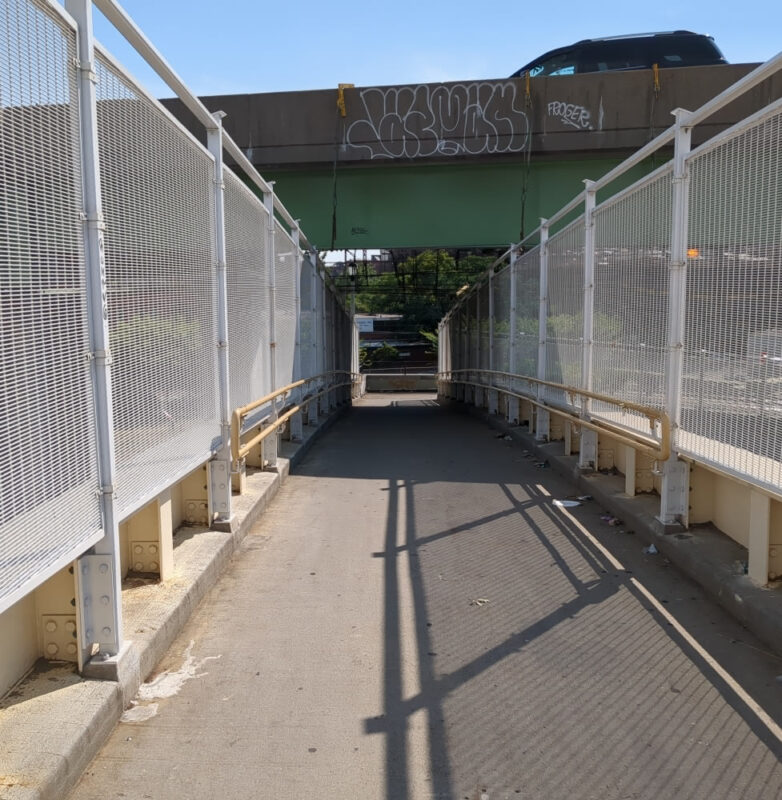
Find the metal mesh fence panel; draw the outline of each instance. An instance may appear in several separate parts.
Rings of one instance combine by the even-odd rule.
[[[510,313],[510,267],[506,266],[502,270],[495,274],[492,282],[494,315],[493,324],[493,367],[494,371],[509,372],[509,333],[510,325],[509,321]]]
[[[537,377],[538,362],[540,295],[540,248],[536,247],[517,259],[515,266],[517,271],[516,286],[516,337],[513,361],[510,371],[516,374],[529,377]]]
[[[468,327],[469,333],[469,354],[467,360],[466,365],[474,369],[480,369],[480,364],[479,350],[480,342],[479,334],[480,326],[480,315],[482,310],[480,306],[480,292],[476,291],[470,297],[467,301]]]
[[[465,352],[464,339],[464,305],[460,304],[451,318],[449,325],[451,332],[451,369],[462,369],[464,366],[464,356]]]
[[[79,215],[82,209],[79,153],[75,34],[43,3],[7,0],[0,4],[0,333],[0,382],[0,414],[3,446],[0,452],[0,611],[89,546],[100,534],[100,513],[96,493],[98,480],[90,371],[85,357],[89,350],[81,221]]]
[[[490,369],[490,336],[489,331],[491,322],[490,315],[490,306],[489,302],[490,290],[488,279],[480,288],[478,293],[479,297],[480,312],[480,316],[478,328],[478,369]]]
[[[325,311],[324,280],[322,275],[316,273],[314,286],[315,290],[314,334],[315,370],[314,375],[321,374],[327,370],[325,355],[325,332],[324,327]]]
[[[128,514],[207,458],[219,442],[216,354],[216,295],[213,238],[213,163],[210,155],[157,104],[141,92],[101,55],[97,59],[97,107],[102,189],[106,226],[105,243],[110,335],[113,354],[114,419],[120,517]]]
[[[294,375],[295,347],[297,318],[296,301],[296,280],[297,258],[294,242],[278,221],[275,221],[275,247],[276,269],[275,276],[276,298],[275,318],[276,338],[275,352],[277,388],[292,383]]]
[[[335,297],[332,291],[327,286],[327,317],[326,317],[327,365],[327,370],[333,370],[337,368],[337,348],[336,323],[338,308]]]
[[[668,299],[668,273],[670,253],[672,206],[672,167],[668,166],[632,190],[600,206],[594,212],[595,242],[592,388],[598,393],[660,409],[664,408]],[[592,401],[591,413],[619,425],[650,434],[647,417],[628,410],[619,410],[616,405]]]
[[[303,263],[300,286],[300,333],[301,373],[302,377],[310,377],[317,374],[316,343],[316,334],[314,322],[315,318],[313,287],[314,280],[313,269],[310,261],[305,259]]]
[[[271,391],[270,369],[268,275],[265,234],[268,214],[263,204],[233,172],[224,168],[225,231],[227,276],[230,400],[233,409],[245,405]]]
[[[548,243],[548,303],[546,349],[546,380],[573,386],[581,386],[583,347],[583,264],[585,227],[583,215],[550,239]],[[559,405],[568,405],[567,399],[560,390],[546,388],[543,395]]]
[[[782,171],[779,153],[782,142],[782,114],[774,113],[720,143],[696,153],[690,158],[689,253],[687,279],[687,305],[681,427],[676,440],[679,449],[778,490],[782,483],[782,225]]]

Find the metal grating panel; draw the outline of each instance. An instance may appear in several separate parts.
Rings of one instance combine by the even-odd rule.
[[[313,268],[308,258],[303,261],[300,286],[301,290],[300,302],[301,308],[300,318],[301,366],[301,377],[310,377],[316,374],[316,360],[315,350],[316,344],[314,319],[315,321],[315,312],[312,306],[315,302],[313,288],[314,281]]]
[[[592,387],[594,391],[617,398],[662,409],[664,405],[668,314],[668,274],[670,254],[672,204],[672,166],[655,175],[654,180],[641,182],[637,188],[598,208],[594,213],[595,235],[595,260]],[[650,430],[647,418],[626,410],[620,412],[615,404],[606,404],[592,401],[591,414],[648,434]]]
[[[279,221],[275,221],[275,244],[276,272],[275,276],[276,296],[275,322],[276,332],[276,376],[278,388],[292,382],[294,378],[295,343],[297,319],[296,300],[296,278],[297,260],[294,243]]]
[[[224,168],[225,223],[227,275],[230,402],[232,408],[238,408],[271,392],[270,370],[268,276],[265,236],[268,214],[262,202],[231,170]]]
[[[213,233],[213,163],[211,157],[177,125],[163,108],[135,90],[130,80],[119,74],[103,57],[97,57],[98,127],[104,209],[107,227],[105,236],[110,335],[113,354],[114,417],[120,515],[124,517],[206,458],[219,443],[216,367],[216,302]]]
[[[493,367],[494,371],[509,372],[509,340],[510,318],[510,267],[506,266],[494,274],[492,283],[494,316],[493,323]]]
[[[325,371],[332,371],[335,367],[335,359],[334,314],[334,300],[333,295],[326,286],[325,297],[325,309],[324,313],[325,321],[325,344],[324,361]]]
[[[314,317],[313,321],[314,329],[313,347],[315,359],[315,375],[322,374],[326,369],[325,357],[324,330],[324,317],[325,313],[324,302],[324,281],[323,276],[316,272],[314,280]]]
[[[480,318],[478,329],[479,345],[478,368],[488,370],[490,367],[490,340],[489,331],[491,322],[490,317],[490,308],[489,301],[490,293],[488,280],[479,288]]]
[[[89,546],[100,535],[101,521],[96,491],[99,484],[94,439],[94,418],[89,366],[85,356],[89,352],[81,213],[82,208],[74,34],[44,3],[6,0],[0,6],[0,338],[0,381],[0,424],[3,446],[0,450],[0,611]]]
[[[782,114],[777,113],[711,148],[706,148],[690,158],[690,214],[686,328],[681,428],[676,442],[680,449],[778,490],[782,482],[782,172],[779,153],[782,145]]]
[[[539,328],[538,321],[540,309],[540,248],[536,247],[518,258],[515,267],[517,271],[516,286],[516,338],[513,361],[510,371],[515,374],[531,377],[537,377],[538,362]]]
[[[581,386],[583,347],[583,264],[585,227],[583,215],[550,239],[548,243],[548,302],[546,352],[546,380],[573,386]],[[560,405],[569,405],[562,391],[546,388],[543,396]]]

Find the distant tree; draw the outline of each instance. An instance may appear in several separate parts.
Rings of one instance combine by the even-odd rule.
[[[493,256],[468,255],[457,260],[445,251],[426,250],[395,265],[394,272],[377,274],[370,264],[366,271],[360,268],[356,288],[356,309],[361,312],[374,314],[385,313],[402,315],[406,327],[413,330],[435,331],[439,321],[454,303],[457,291],[463,286],[470,284],[492,264]],[[352,287],[348,277],[340,278],[339,285],[349,291]]]

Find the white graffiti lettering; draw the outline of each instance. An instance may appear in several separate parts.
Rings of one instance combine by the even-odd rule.
[[[475,155],[522,152],[527,144],[529,132],[529,120],[523,108],[523,100],[517,96],[516,82],[496,83],[478,83],[447,85],[422,85],[411,87],[369,88],[360,91],[363,112],[362,117],[351,124],[346,133],[346,143],[350,148],[367,150],[371,159],[415,158],[437,156]]]
[[[559,118],[563,123],[580,130],[592,130],[591,112],[583,106],[561,101],[552,101],[548,103],[548,115]]]

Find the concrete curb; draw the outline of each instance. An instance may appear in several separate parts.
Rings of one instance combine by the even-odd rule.
[[[720,605],[778,655],[782,657],[782,597],[778,589],[758,587],[745,575],[736,571],[735,562],[746,562],[747,550],[711,525],[694,526],[685,532],[664,532],[656,516],[659,501],[655,495],[638,495],[631,497],[624,494],[624,478],[595,473],[583,474],[578,469],[576,456],[565,456],[563,442],[539,443],[525,428],[509,424],[501,416],[491,416],[484,410],[455,401],[440,398],[442,404],[484,420],[494,429],[504,432],[543,460],[548,461],[551,468],[574,483],[582,494],[590,494],[597,503],[636,532],[640,541],[652,544],[684,574],[697,583]]]
[[[258,472],[248,476],[248,495],[234,498],[236,525],[231,533],[191,527],[176,544],[177,578],[172,587],[156,584],[142,587],[137,601],[123,595],[126,637],[130,639],[120,660],[118,681],[100,680],[101,664],[95,665],[88,678],[79,677],[69,665],[31,675],[6,697],[0,707],[0,800],[63,800],[73,788],[85,769],[106,741],[143,682],[153,671],[199,603],[215,585],[245,537],[276,494],[291,469],[302,460],[317,439],[350,409],[349,404],[337,408],[313,430],[305,426],[302,443],[283,442],[277,472]]]

